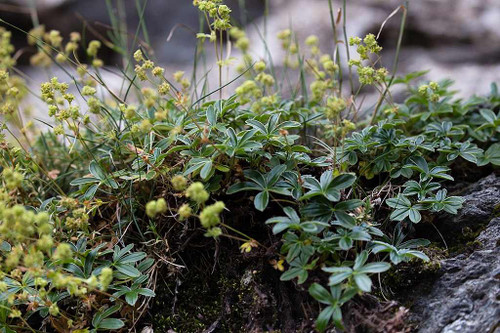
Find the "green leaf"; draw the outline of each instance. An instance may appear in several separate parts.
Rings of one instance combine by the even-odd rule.
[[[321,303],[330,305],[332,301],[332,297],[327,289],[317,283],[313,283],[309,288],[309,294],[314,298]]]
[[[143,259],[147,256],[146,255],[144,252],[134,252],[124,257],[119,260],[119,263],[124,264],[134,263]]]
[[[262,212],[263,211],[264,211],[267,206],[269,202],[269,193],[266,191],[262,191],[255,196],[254,201],[254,205],[256,209]]]
[[[364,274],[355,274],[354,276],[354,280],[359,289],[365,292],[370,292],[371,290],[372,283],[371,280],[368,275]]]
[[[280,278],[281,281],[288,281],[298,277],[303,269],[300,267],[292,267],[283,273]]]
[[[212,166],[213,164],[212,160],[208,160],[201,169],[200,174],[201,178],[205,180],[206,179],[207,179],[210,174],[212,170]]]
[[[329,284],[330,286],[339,284],[352,275],[353,271],[350,267],[342,266],[338,267],[324,267],[322,270],[329,273],[333,273],[332,274],[329,279]]]
[[[79,178],[74,180],[70,182],[70,185],[75,186],[83,185],[91,183],[95,183],[101,181],[97,178],[93,177],[87,177],[83,178]]]
[[[119,304],[117,304],[108,308],[102,312],[100,314],[101,318],[106,318],[110,316],[115,313],[121,309],[121,305]]]
[[[262,188],[256,184],[252,182],[239,182],[241,183],[232,184],[234,185],[230,186],[226,193],[227,194],[232,194],[243,191],[258,190],[262,190]]]
[[[357,270],[357,272],[362,273],[380,273],[389,270],[391,266],[389,263],[383,262],[376,262],[372,263],[369,263],[365,265],[361,268]]]
[[[329,306],[322,310],[318,317],[316,321],[316,327],[318,331],[323,332],[327,327],[330,320],[334,313],[335,309],[333,306]]]
[[[277,165],[267,174],[266,175],[266,182],[268,187],[273,186],[279,179],[283,173],[286,169],[286,165]]]
[[[357,177],[353,174],[343,174],[338,176],[333,179],[329,186],[338,189],[344,189],[349,187],[355,182],[356,178]]]
[[[410,220],[414,223],[416,223],[420,222],[421,218],[421,215],[419,211],[413,208],[411,208],[408,212],[408,216]]]
[[[89,168],[90,173],[95,177],[101,181],[107,179],[106,174],[94,159],[93,161],[91,161]]]
[[[341,237],[339,241],[339,247],[344,251],[346,251],[353,247],[353,240],[349,237]]]
[[[154,297],[156,296],[155,292],[150,289],[146,288],[140,288],[139,290],[138,288],[138,293],[141,295],[148,297]]]
[[[212,105],[211,105],[207,108],[206,113],[207,121],[208,121],[210,125],[214,126],[217,122],[217,112],[216,108]]]
[[[485,164],[490,163],[494,165],[500,165],[500,143],[494,143],[488,148],[484,154],[484,160],[487,163]]]
[[[0,251],[5,252],[10,252],[12,248],[10,244],[7,242],[3,240],[2,240],[0,244]]]
[[[131,290],[125,294],[125,299],[129,305],[130,305],[134,306],[138,299],[139,294],[138,290]]]
[[[97,191],[99,187],[99,184],[96,184],[92,185],[87,189],[83,195],[83,198],[87,200],[89,200],[93,199],[95,194]]]
[[[353,270],[357,271],[359,269],[365,264],[368,258],[368,252],[365,250],[363,251],[357,255],[357,256],[354,263]]]
[[[121,273],[127,276],[133,278],[138,277],[142,274],[141,273],[139,270],[132,266],[131,265],[119,263],[113,266]]]
[[[342,201],[335,205],[335,210],[342,211],[348,211],[353,210],[358,207],[362,206],[365,203],[361,200],[357,199],[352,199],[348,200]]]
[[[479,111],[481,115],[486,121],[490,123],[494,123],[496,119],[496,115],[495,114],[492,110],[486,109],[482,109]]]
[[[122,328],[125,324],[121,319],[111,318],[107,318],[102,320],[97,328],[100,329],[116,330]]]

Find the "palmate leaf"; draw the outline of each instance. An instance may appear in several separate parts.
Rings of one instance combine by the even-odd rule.
[[[260,172],[255,170],[245,170],[245,177],[252,181],[234,184],[227,190],[226,194],[232,194],[243,191],[254,190],[261,191],[254,198],[254,205],[257,210],[264,211],[269,204],[270,192],[282,195],[291,196],[292,194],[288,188],[288,183],[279,180],[288,167],[283,164],[273,167],[268,173],[264,175]]]
[[[408,218],[414,223],[418,223],[421,219],[421,215],[419,210],[423,209],[422,205],[417,204],[413,205],[409,199],[405,196],[400,193],[397,197],[388,199],[386,200],[386,204],[390,207],[395,209],[390,216],[391,220],[400,221],[405,220],[403,219]]]
[[[331,202],[325,198],[321,197],[317,198],[304,206],[301,210],[302,215],[317,221],[326,222],[330,221],[334,213],[336,217],[340,221],[347,223],[352,227],[355,223],[355,219],[351,216],[343,212],[352,210],[363,205],[365,203],[358,199],[352,199],[340,202],[332,206]]]
[[[413,258],[417,258],[425,261],[429,261],[429,258],[423,252],[409,249],[417,246],[429,244],[429,241],[419,239],[410,240],[399,245],[400,249],[395,246],[384,242],[378,241],[373,241],[376,245],[372,248],[373,253],[379,253],[384,252],[389,253],[391,262],[396,265],[404,261],[408,261]]]
[[[421,201],[421,203],[431,205],[432,210],[438,212],[443,210],[451,214],[456,214],[461,207],[465,200],[464,198],[456,196],[452,196],[448,197],[446,189],[440,189],[434,197]]]
[[[490,163],[494,165],[500,165],[500,143],[494,143],[486,150],[483,156],[479,158],[478,163],[479,166],[488,165],[486,164]]]
[[[352,278],[358,289],[365,292],[370,292],[372,283],[371,280],[367,274],[380,273],[386,271],[391,267],[389,263],[383,262],[377,262],[365,264],[368,258],[368,252],[365,250],[358,254],[355,260],[353,268],[347,266],[331,267],[324,267],[323,271],[333,274],[329,277],[329,285],[332,286],[338,285],[348,279]]]
[[[299,255],[290,262],[290,268],[281,275],[280,280],[284,281],[288,281],[298,277],[297,283],[300,284],[304,283],[307,279],[309,274],[308,271],[314,269],[319,258],[314,259],[309,264],[309,260],[312,254],[312,253],[303,252]]]
[[[322,333],[327,327],[331,320],[338,329],[343,329],[341,306],[357,294],[357,290],[354,288],[348,288],[343,290],[341,286],[331,286],[329,291],[318,283],[313,283],[309,289],[309,294],[319,302],[323,304],[328,305],[320,313],[316,321],[316,329]]]
[[[340,200],[340,191],[351,186],[355,182],[356,178],[355,174],[342,174],[337,176],[333,176],[333,172],[330,170],[322,174],[319,181],[311,176],[304,176],[304,187],[310,190],[299,199],[304,200],[310,199],[317,196],[323,196],[330,201],[335,202]]]
[[[464,142],[458,143],[453,144],[452,150],[443,150],[443,152],[450,152],[447,156],[447,160],[450,161],[454,160],[458,157],[461,157],[466,160],[473,163],[477,163],[479,158],[483,155],[483,150],[479,148],[474,144],[468,141]]]
[[[284,207],[283,210],[287,216],[273,217],[267,220],[265,224],[275,224],[273,228],[273,234],[277,234],[283,231],[288,229],[297,230],[301,230],[305,232],[312,233],[317,233],[321,231],[323,227],[327,227],[329,224],[316,221],[301,222],[300,218],[294,209],[290,207]]]

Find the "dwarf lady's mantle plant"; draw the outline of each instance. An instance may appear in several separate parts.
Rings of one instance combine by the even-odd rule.
[[[244,263],[265,253],[273,258],[269,264],[281,272],[281,283],[294,283],[322,308],[308,307],[317,318],[315,328],[322,332],[332,325],[343,328],[342,307],[353,298],[382,287],[376,280],[395,265],[413,260],[429,260],[424,249],[429,241],[414,238],[413,224],[426,223],[436,212],[456,214],[464,200],[447,190],[457,168],[500,164],[499,94],[494,84],[490,96],[455,101],[448,81],[412,85],[422,72],[399,77],[380,66],[382,48],[374,34],[344,40],[339,36],[341,17],[333,25],[333,52],[324,52],[316,36],[310,36],[302,43],[289,28],[277,34],[285,55],[279,72],[269,54],[262,58],[254,56],[249,38],[230,18],[231,10],[219,0],[195,1],[207,30],[196,34],[200,51],[208,44],[215,49],[219,79],[219,89],[209,90],[209,82],[201,80],[195,68],[191,78],[183,72],[169,73],[155,61],[145,44],[132,53],[117,19],[108,39],[86,41],[76,32],[67,37],[38,25],[26,35],[34,53],[30,64],[50,70],[51,65],[62,66],[69,76],[50,79],[41,84],[39,95],[52,122],[42,130],[34,127],[24,101],[28,90],[16,67],[9,32],[0,27],[0,111],[4,122],[0,139],[0,326],[3,331],[44,330],[87,332],[133,329],[148,311],[158,283],[182,283],[189,264],[188,245],[208,253],[207,258],[222,250]],[[99,54],[106,45],[123,55],[124,68],[105,68]],[[233,44],[242,54],[236,64],[242,82],[224,78],[222,69],[234,63],[228,52]],[[377,105],[364,108],[358,97],[366,85],[380,92]],[[123,74],[122,89],[112,90],[102,77],[103,69]],[[394,84],[406,85],[406,100],[394,102],[389,91]],[[356,49],[345,63],[338,55],[349,44]],[[256,217],[251,224],[240,216]]]

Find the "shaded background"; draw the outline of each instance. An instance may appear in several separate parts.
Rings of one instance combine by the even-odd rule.
[[[462,96],[488,92],[490,83],[500,79],[500,0],[412,0],[410,4],[408,21],[400,61],[399,73],[429,69],[428,79],[450,78],[456,81],[454,88],[460,90]],[[139,23],[138,7],[145,5],[144,16],[152,46],[158,59],[169,68],[189,69],[194,59],[195,35],[200,25],[197,11],[189,0],[123,0],[127,14],[126,18],[129,32],[133,34]],[[110,23],[105,0],[0,0],[0,18],[28,31],[32,26],[33,6],[35,6],[39,21],[49,29],[59,29],[66,35],[72,31],[83,31],[84,24],[92,29],[86,29],[88,35],[106,35]],[[266,18],[268,46],[277,63],[282,55],[279,44],[275,37],[278,31],[291,26],[301,40],[314,33],[320,37],[322,51],[327,52],[332,50],[332,34],[327,0],[268,0],[268,14]],[[349,0],[347,9],[348,27],[348,36],[362,36],[369,32],[377,33],[381,24],[393,10],[402,4],[403,0]],[[264,50],[257,31],[262,32],[266,5],[265,0],[227,0],[227,4],[233,9],[233,16],[238,23],[249,28],[249,37],[254,43],[253,47],[256,57],[262,56]],[[395,47],[401,15],[401,11],[388,21],[380,38],[383,49],[384,64],[390,68]],[[18,48],[26,45],[26,38],[20,33],[14,33],[14,42]],[[100,55],[110,65],[120,61],[109,51]],[[19,60],[20,65],[27,64],[29,50]],[[335,10],[342,5],[340,0],[333,0]],[[113,5],[117,0],[109,0]]]

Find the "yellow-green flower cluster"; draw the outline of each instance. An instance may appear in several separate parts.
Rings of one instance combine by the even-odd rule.
[[[103,268],[99,276],[99,282],[101,286],[100,289],[103,290],[107,290],[113,279],[113,270],[111,269],[112,268],[107,267]]]
[[[321,63],[324,70],[331,75],[332,75],[339,70],[339,68],[337,64],[335,63],[334,62],[329,55],[322,55],[320,59],[320,63]]]
[[[262,95],[262,90],[257,84],[254,80],[248,80],[244,82],[243,83],[243,84],[238,87],[237,87],[235,91],[241,104],[245,104],[249,102],[252,98],[255,99],[260,98]]]
[[[286,50],[289,49],[291,43],[292,37],[292,33],[290,29],[286,29],[279,32],[278,31],[277,37],[280,41],[281,39],[282,47],[282,48]]]
[[[150,218],[154,218],[157,214],[161,214],[166,212],[167,210],[167,204],[164,198],[159,198],[161,199],[149,201],[146,205],[146,213]]]
[[[261,83],[265,86],[270,86],[274,85],[275,81],[272,75],[265,73],[260,73],[256,76],[255,80]]]
[[[71,104],[75,97],[73,94],[67,93],[69,86],[67,83],[60,83],[57,78],[53,77],[50,82],[46,82],[41,85],[41,98],[48,104],[49,108],[48,114],[60,121],[65,121],[71,118],[75,120],[80,117],[79,109],[78,106]]]
[[[97,58],[97,54],[102,45],[100,41],[96,40],[92,40],[88,45],[87,49],[86,51],[88,56],[92,57],[92,66],[97,67],[101,67],[103,66],[103,62],[101,59]]]
[[[185,77],[185,72],[183,71],[176,71],[173,75],[174,80],[178,83],[181,84],[182,88],[185,90],[190,87],[190,84],[189,80]]]
[[[364,85],[372,85],[378,83],[380,84],[384,82],[388,74],[387,68],[383,67],[377,68],[373,65],[363,66],[363,60],[369,60],[371,55],[378,55],[382,49],[382,47],[378,45],[376,38],[373,34],[369,34],[362,40],[358,37],[351,37],[348,44],[352,46],[357,45],[357,52],[360,56],[360,60],[352,59],[349,62],[349,66],[357,67],[357,71],[360,83]]]
[[[178,210],[180,221],[185,220],[189,218],[192,214],[192,209],[189,205],[185,203],[180,206]]]
[[[183,175],[176,175],[171,179],[171,183],[175,191],[181,191],[185,190],[187,185],[188,181]]]
[[[346,119],[343,119],[342,122],[342,128],[344,136],[347,133],[352,131],[356,129],[356,125],[352,122]]]
[[[360,66],[357,70],[359,77],[359,81],[361,84],[370,85],[377,83],[381,83],[384,82],[388,73],[387,69],[385,68],[374,69],[373,67],[367,66]]]
[[[207,231],[206,236],[210,236],[215,237],[219,236],[221,234],[221,230],[217,226],[220,222],[220,213],[224,210],[225,206],[223,202],[217,200],[217,202],[204,208],[200,214],[199,218],[202,225]]]
[[[84,231],[88,230],[89,220],[89,216],[83,208],[79,208],[71,211],[72,216],[66,217],[65,224],[66,227],[71,230],[78,231]]]
[[[10,76],[6,70],[0,69],[0,114],[5,115],[11,115],[19,109],[21,104],[22,99],[26,96],[27,90],[24,81],[20,77],[16,76]]]
[[[310,90],[312,94],[312,100],[316,102],[318,102],[322,101],[324,97],[327,90],[328,90],[329,86],[328,82],[323,80],[315,80],[317,81],[313,81],[310,85]]]
[[[81,92],[83,96],[92,96],[96,94],[96,89],[92,87],[88,86],[84,86],[82,89],[82,92]]]
[[[37,51],[30,59],[31,65],[35,66],[48,67],[52,64],[52,60],[51,56],[55,53],[54,57],[56,62],[61,63],[66,62],[71,55],[75,55],[81,40],[81,35],[77,32],[72,32],[70,35],[70,39],[63,48],[63,38],[58,30],[52,30],[46,33],[44,25],[39,25],[28,32],[27,40],[29,45],[38,45]],[[100,41],[91,41],[89,45],[88,54],[93,56],[93,60],[92,65],[96,67],[101,67],[104,62],[96,57],[98,49],[100,48]]]
[[[2,236],[11,239],[15,239],[20,241],[35,234],[37,225],[37,215],[32,211],[27,211],[22,205],[16,205],[12,207],[4,207],[0,208],[0,218],[1,222],[0,229]]]
[[[194,0],[193,5],[213,19],[211,26],[216,30],[228,30],[231,26],[230,21],[230,17],[231,9],[226,5],[222,4],[222,0]]]
[[[325,115],[328,119],[332,120],[337,119],[337,118],[343,110],[345,110],[346,106],[347,106],[345,101],[343,98],[335,97],[328,97],[327,102],[325,110]]]
[[[24,178],[22,174],[22,173],[16,171],[12,168],[5,168],[2,173],[2,176],[4,181],[7,188],[7,189],[12,190],[20,187]]]
[[[219,215],[223,210],[225,207],[224,203],[220,201],[219,201],[214,204],[208,206],[204,208],[200,214],[200,221],[203,227],[207,229],[209,229],[219,224],[220,223],[220,219]]]
[[[231,37],[235,40],[235,47],[239,49],[243,52],[245,53],[249,50],[250,42],[246,34],[242,29],[236,27],[232,27],[229,32]]]
[[[139,80],[144,81],[151,81],[155,85],[157,85],[157,90],[160,95],[166,95],[170,93],[171,88],[169,84],[164,77],[165,69],[159,66],[155,66],[154,62],[150,60],[145,58],[141,50],[137,50],[133,55],[134,59],[137,63],[134,70]],[[146,96],[148,107],[154,105],[155,101],[150,98],[153,94],[150,88],[145,92],[149,95]],[[154,80],[150,80],[148,74],[151,74],[153,78],[157,78],[161,81],[157,84]],[[143,93],[144,96],[144,90]]]
[[[155,90],[147,87],[141,89],[141,93],[143,100],[143,104],[148,108],[149,108],[153,107],[156,103],[158,99],[158,97]]]
[[[167,95],[170,91],[171,88],[169,83],[165,82],[162,82],[158,87],[158,93],[161,95]]]
[[[310,47],[310,51],[312,55],[318,55],[320,52],[319,45],[318,47],[319,41],[318,37],[314,35],[311,35],[307,37],[305,41],[306,45]]]
[[[125,118],[127,119],[131,119],[135,117],[137,115],[135,106],[131,105],[120,104],[119,107],[120,111],[123,113]]]
[[[199,204],[201,204],[207,201],[209,197],[209,194],[205,189],[204,185],[200,182],[194,182],[187,188],[185,192],[185,196],[189,198]]]
[[[281,41],[281,45],[282,49],[286,52],[283,62],[285,66],[290,68],[295,69],[299,66],[299,62],[297,58],[292,60],[292,56],[298,56],[298,48],[297,44],[293,41],[291,29],[286,29],[281,31],[277,34],[277,38]]]
[[[366,60],[370,58],[370,54],[379,54],[382,48],[378,43],[374,34],[367,34],[363,40],[358,37],[351,37],[349,41],[349,45],[352,46],[356,45],[357,47],[356,51],[360,56],[361,60]]]
[[[14,52],[14,48],[10,41],[11,37],[11,33],[0,26],[0,115],[10,116],[20,109],[20,104],[23,98],[28,93],[24,81],[18,76],[10,76],[8,70],[15,65],[15,60],[10,56]]]
[[[428,85],[423,85],[419,86],[418,90],[419,94],[425,97],[432,102],[438,102],[440,97],[439,92],[439,88],[440,88],[438,83],[434,81],[430,81]]]
[[[0,26],[0,70],[6,70],[10,68],[15,65],[15,60],[10,56],[14,52],[14,48],[10,41],[11,39],[11,32],[7,30]]]
[[[241,29],[236,27],[232,27],[229,32],[230,36],[235,40],[234,44],[236,48],[240,49],[243,53],[242,57],[242,61],[236,68],[239,73],[243,73],[248,67],[250,67],[253,61],[252,57],[249,53],[248,50],[250,46],[250,41],[245,32]],[[247,77],[251,75],[251,73],[247,73]],[[258,73],[259,71],[255,67],[254,68]]]

